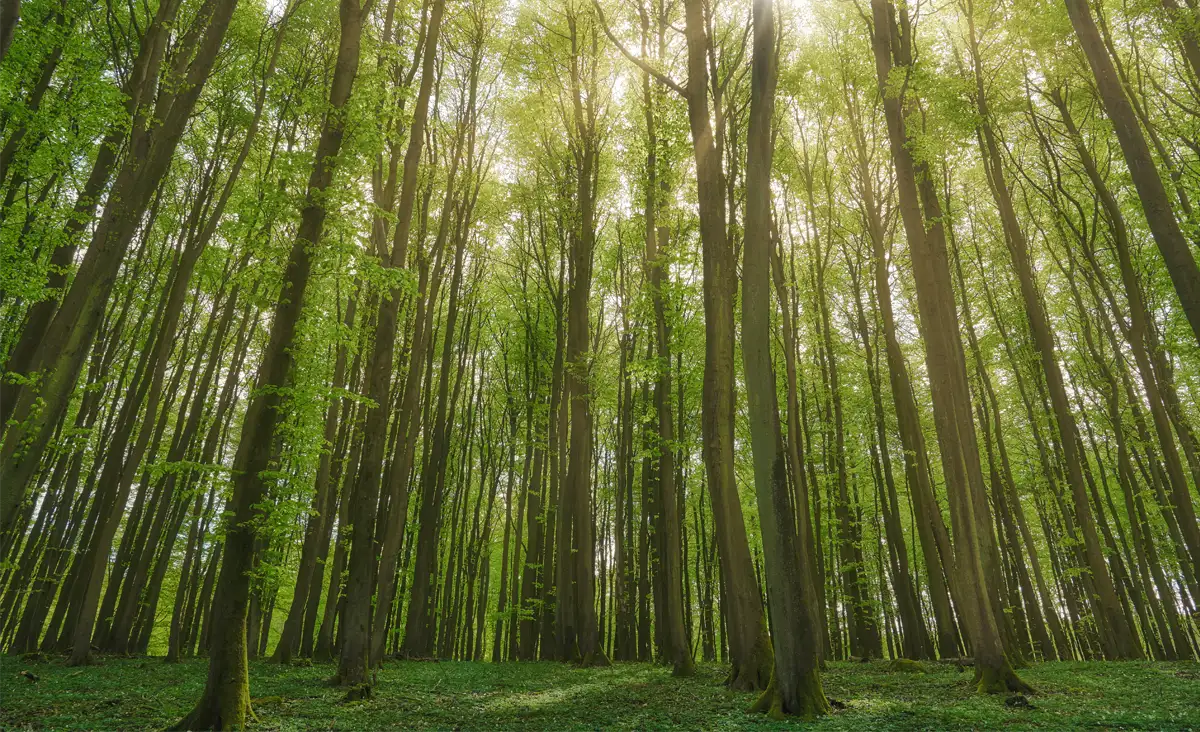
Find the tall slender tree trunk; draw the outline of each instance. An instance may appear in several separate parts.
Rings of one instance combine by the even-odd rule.
[[[1017,275],[1034,345],[1038,353],[1059,433],[1064,460],[1078,521],[1084,540],[1084,551],[1097,593],[1096,617],[1107,656],[1111,659],[1138,658],[1142,656],[1134,631],[1127,622],[1118,600],[1116,590],[1108,570],[1084,480],[1083,464],[1086,458],[1080,451],[1081,443],[1075,418],[1071,411],[1048,318],[1035,282],[1027,239],[1017,217],[1010,190],[1004,175],[1003,162],[990,115],[973,16],[973,4],[967,0],[969,43],[974,70],[976,105],[979,112],[980,146],[990,188],[999,211],[1005,237]]]
[[[936,197],[922,201],[918,189],[918,176],[930,176],[926,164],[914,162],[909,149],[903,99],[889,82],[894,70],[909,74],[912,61],[912,29],[906,13],[897,14],[889,0],[872,0],[872,43],[878,83],[883,100],[893,162],[896,169],[900,209],[916,279],[921,330],[926,344],[926,359],[955,535],[955,572],[962,589],[959,611],[966,625],[975,660],[976,680],[980,691],[1029,690],[1010,667],[986,587],[982,531],[990,531],[989,517],[977,515],[979,505],[975,494],[983,489],[968,386],[943,229]]]
[[[402,654],[416,658],[428,657],[435,650],[436,630],[433,621],[435,580],[442,508],[445,498],[444,480],[449,447],[448,421],[447,416],[452,359],[462,283],[464,250],[467,238],[465,231],[456,235],[456,247],[446,320],[443,335],[443,346],[438,373],[439,379],[434,417],[431,427],[431,451],[424,465],[420,480],[421,500],[412,589],[406,616]],[[443,215],[453,215],[447,210]]]
[[[368,397],[373,401],[366,411],[362,462],[357,480],[348,498],[351,502],[349,531],[351,538],[346,593],[346,606],[343,614],[338,679],[342,685],[360,685],[367,682],[369,668],[375,660],[372,649],[382,652],[382,637],[373,644],[371,636],[371,606],[377,571],[377,548],[375,544],[375,526],[386,445],[394,351],[402,289],[394,287],[380,299],[374,342],[365,377]],[[433,67],[435,62],[445,0],[433,0],[422,62],[422,77],[408,137],[393,243],[386,266],[395,270],[406,265],[413,210],[417,189],[417,175],[425,136],[424,131],[434,79]],[[386,253],[386,225],[377,221],[378,250]],[[390,192],[381,202],[385,211],[392,206]],[[378,616],[386,621],[388,614],[385,608]]]
[[[93,233],[92,241],[67,294],[49,326],[32,361],[35,370],[44,372],[38,390],[22,389],[11,414],[18,422],[6,430],[0,454],[3,460],[0,480],[7,486],[0,501],[0,533],[7,529],[67,405],[94,335],[100,323],[124,257],[167,170],[197,100],[206,83],[238,0],[206,0],[173,51],[162,87],[153,104],[136,108],[128,153],[108,198],[110,202]],[[156,75],[160,64],[147,62],[147,67],[135,66],[137,72]]]
[[[233,470],[234,488],[230,503],[233,512],[227,525],[224,552],[213,611],[209,669],[204,692],[195,709],[182,719],[174,729],[224,729],[244,727],[253,713],[250,706],[246,631],[251,579],[249,575],[257,536],[254,524],[267,488],[261,474],[268,467],[282,403],[281,388],[291,383],[293,376],[293,348],[312,269],[312,249],[320,242],[326,217],[325,194],[332,182],[345,131],[345,112],[358,68],[364,9],[358,0],[340,0],[339,13],[341,31],[335,69],[330,84],[329,104],[316,149],[300,222],[285,271],[282,292],[275,309],[270,335],[259,369],[258,388],[247,408]]]
[[[742,341],[757,502],[760,514],[774,650],[774,665],[770,684],[756,706],[776,717],[789,714],[811,717],[826,714],[830,708],[823,691],[819,663],[819,626],[812,597],[806,597],[805,589],[813,586],[805,523],[798,527],[788,479],[778,410],[776,382],[770,347],[770,294],[772,133],[777,55],[774,10],[772,0],[755,0],[753,7],[753,47],[746,183],[746,207],[743,279]],[[688,33],[695,32],[693,24],[701,20],[699,2],[689,2],[687,10]],[[697,63],[689,36],[689,70]]]
[[[869,383],[871,390],[879,465],[882,475],[880,498],[883,516],[884,532],[887,539],[892,582],[895,591],[897,608],[900,618],[903,654],[907,659],[933,658],[933,645],[926,628],[909,563],[906,543],[900,521],[900,506],[895,484],[887,435],[887,426],[875,353],[869,332],[857,267],[852,267],[852,275],[855,298],[856,325],[863,343]]]
[[[569,276],[567,320],[565,397],[570,415],[567,470],[560,488],[556,541],[557,597],[555,611],[560,657],[566,660],[577,660],[585,666],[609,664],[601,646],[595,608],[594,566],[595,562],[591,492],[592,438],[592,417],[590,325],[590,302],[595,241],[599,143],[596,126],[597,62],[598,29],[590,21],[587,27],[580,27],[580,17],[568,11],[571,47],[570,68],[570,91],[573,103],[572,136],[575,140],[575,192],[578,209],[578,227],[570,232]]]
[[[1051,100],[1059,110],[1071,142],[1098,197],[1110,224],[1122,281],[1129,307],[1129,331],[1126,335],[1146,394],[1171,493],[1173,508],[1178,517],[1184,548],[1191,560],[1191,593],[1200,593],[1196,578],[1200,573],[1200,528],[1176,446],[1162,388],[1152,361],[1152,323],[1139,277],[1134,265],[1128,228],[1118,201],[1101,174],[1075,123],[1067,100],[1060,90],[1051,93]]]
[[[1139,122],[1094,20],[1091,9],[1086,0],[1064,0],[1070,20],[1092,71],[1104,110],[1112,123],[1149,226],[1196,339],[1200,343],[1200,270],[1176,217]],[[1191,529],[1200,537],[1200,531],[1192,509]]]
[[[688,77],[686,87],[675,87],[686,99],[696,166],[703,265],[704,314],[706,327],[702,430],[707,483],[712,501],[723,584],[731,665],[730,686],[743,690],[766,689],[774,663],[762,599],[759,593],[734,476],[733,436],[736,395],[734,385],[734,340],[735,254],[727,236],[722,165],[710,118],[708,57],[712,50],[706,24],[704,4],[699,0],[687,0],[684,6]]]

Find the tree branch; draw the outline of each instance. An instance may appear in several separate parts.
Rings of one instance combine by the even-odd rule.
[[[615,36],[609,27],[604,14],[597,0],[591,0],[597,13],[599,22],[609,40],[615,45],[625,57],[644,71],[652,76],[660,83],[669,88],[686,99],[687,93],[684,87],[653,67],[645,61],[631,54]]]

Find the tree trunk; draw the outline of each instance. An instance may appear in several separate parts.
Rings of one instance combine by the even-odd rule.
[[[1096,25],[1086,0],[1064,0],[1071,21],[1094,76],[1102,105],[1113,126],[1144,211],[1146,219],[1196,339],[1200,343],[1200,271],[1172,209],[1168,196],[1139,123]],[[1191,528],[1198,526],[1193,513]]]
[[[720,153],[715,143],[710,116],[708,58],[711,40],[706,29],[704,5],[700,0],[687,0],[685,7],[685,33],[688,49],[686,99],[696,167],[703,263],[704,310],[706,330],[702,428],[707,482],[713,505],[722,578],[728,617],[728,639],[732,666],[729,683],[736,690],[766,689],[774,663],[765,615],[755,576],[734,475],[734,419],[736,395],[734,385],[734,340],[735,254],[727,237]]]
[[[225,548],[211,625],[216,630],[211,640],[209,670],[205,689],[195,709],[177,724],[174,729],[223,729],[244,727],[251,716],[247,655],[246,623],[250,589],[249,569],[257,534],[253,524],[267,488],[260,474],[268,467],[282,403],[281,389],[292,381],[293,348],[312,269],[310,248],[319,244],[327,214],[323,198],[332,181],[344,134],[344,113],[357,71],[364,14],[358,0],[341,0],[339,10],[341,30],[335,70],[331,82],[328,109],[317,145],[299,228],[287,263],[281,296],[276,306],[268,342],[259,369],[259,391],[252,396],[246,412],[234,466],[234,488],[230,503],[233,514],[226,529]]]
[[[1083,533],[1085,554],[1098,593],[1096,615],[1107,657],[1111,659],[1138,658],[1142,655],[1132,628],[1127,623],[1118,601],[1115,587],[1108,571],[1084,481],[1082,462],[1087,459],[1079,451],[1080,442],[1078,428],[1070,408],[1048,318],[1035,282],[1027,240],[1018,220],[1003,169],[1003,162],[991,121],[983,79],[977,39],[975,35],[972,3],[968,2],[967,11],[970,33],[969,42],[974,69],[976,103],[980,117],[979,123],[981,152],[992,194],[998,208],[1005,237],[1018,278],[1033,341],[1040,359],[1059,433],[1078,521]]]
[[[742,341],[757,503],[760,515],[772,624],[774,664],[771,682],[755,707],[776,716],[790,714],[811,717],[826,714],[830,708],[823,691],[819,663],[819,626],[812,597],[806,597],[805,589],[813,586],[807,538],[808,526],[802,522],[798,528],[787,477],[770,344],[771,177],[772,149],[771,119],[773,115],[777,56],[774,12],[772,0],[755,0],[753,7],[753,50],[746,186],[746,207],[743,279]],[[687,7],[687,28],[689,32],[689,69],[694,69],[697,61],[691,42],[695,24],[701,20],[699,2],[690,2]]]
[[[0,479],[6,486],[0,506],[0,532],[7,529],[13,513],[21,501],[55,428],[67,405],[92,339],[101,320],[124,256],[172,159],[177,144],[213,66],[237,0],[206,0],[174,50],[164,82],[153,106],[140,107],[134,116],[128,154],[108,198],[113,204],[107,206],[71,286],[49,327],[32,362],[37,370],[45,372],[39,390],[22,389],[12,414],[18,423],[6,430],[1,453],[4,465]],[[158,63],[148,63],[146,73],[157,73]]]
[[[915,163],[909,150],[902,97],[897,96],[889,82],[894,69],[907,74],[912,64],[911,28],[907,14],[898,15],[889,0],[872,0],[872,45],[880,91],[884,105],[892,157],[896,170],[901,215],[910,249],[917,288],[921,331],[926,345],[926,359],[955,535],[955,572],[962,587],[960,613],[965,622],[975,658],[976,679],[979,691],[1030,690],[1014,673],[1007,658],[985,584],[983,545],[979,533],[990,529],[987,517],[977,515],[978,503],[974,496],[983,489],[968,386],[940,211],[935,198],[926,197],[923,212],[917,182],[919,175],[929,177],[927,165]]]

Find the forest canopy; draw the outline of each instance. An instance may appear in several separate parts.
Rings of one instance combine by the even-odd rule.
[[[1200,7],[1188,0],[0,0],[0,651],[80,665],[116,655],[206,659],[207,680],[178,729],[240,728],[253,721],[254,659],[288,665],[325,663],[348,700],[370,699],[385,661],[657,662],[697,684],[723,683],[772,716],[822,717],[833,710],[822,676],[839,661],[876,661],[899,673],[946,661],[970,670],[975,692],[1037,694],[1023,670],[1048,662],[1195,662],[1200,644]]]

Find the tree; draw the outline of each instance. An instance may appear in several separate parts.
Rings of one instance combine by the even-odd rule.
[[[910,19],[885,0],[872,0],[872,44],[880,93],[883,99],[892,156],[896,171],[900,211],[911,254],[934,408],[935,419],[950,501],[952,522],[956,535],[953,577],[962,585],[959,595],[965,601],[959,611],[974,649],[976,682],[980,691],[1030,691],[1030,687],[1017,677],[1008,661],[987,589],[983,540],[980,534],[991,530],[985,501],[979,501],[982,483],[962,347],[949,272],[940,206],[933,191],[927,162],[915,160],[909,151],[905,101],[893,81],[893,68],[903,75],[910,73],[912,58]]]
[[[362,5],[356,0],[339,1],[340,36],[335,71],[330,82],[329,105],[316,146],[301,219],[287,264],[282,292],[275,310],[268,342],[259,371],[257,388],[246,410],[234,470],[233,512],[228,522],[212,623],[215,632],[211,639],[209,669],[205,689],[195,708],[176,725],[176,729],[228,729],[244,727],[253,714],[250,704],[246,627],[250,588],[249,572],[257,536],[255,523],[261,516],[261,503],[267,488],[263,475],[270,463],[274,435],[284,403],[283,392],[294,378],[293,352],[312,272],[312,250],[321,240],[327,214],[323,196],[333,181],[345,133],[345,111],[358,69],[364,19],[370,10],[370,3]]]
[[[364,379],[372,405],[367,408],[364,426],[364,449],[357,481],[350,496],[349,530],[351,537],[345,609],[343,613],[338,678],[343,685],[360,685],[366,683],[370,666],[379,659],[371,638],[371,604],[376,575],[375,525],[387,434],[387,406],[391,400],[391,381],[401,288],[395,285],[380,298],[374,340]],[[391,251],[386,243],[387,223],[381,219],[373,228],[379,238],[375,243],[375,250],[389,254],[384,266],[393,270],[405,266],[417,186],[417,176],[434,77],[434,67],[445,6],[444,0],[434,0],[430,7],[422,60],[422,78],[408,135],[394,235]],[[390,183],[387,193],[377,193],[382,213],[392,214],[394,183]]]
[[[758,705],[773,715],[792,714],[813,718],[830,710],[821,683],[815,602],[805,590],[812,585],[805,520],[799,528],[788,485],[779,419],[774,370],[770,352],[770,256],[771,252],[770,191],[772,148],[771,122],[774,110],[777,41],[772,0],[757,0],[754,4],[754,18],[749,150],[747,164],[746,241],[744,250],[742,340],[754,464],[756,494],[761,520],[775,661],[771,682]],[[689,26],[697,20],[689,17]]]

